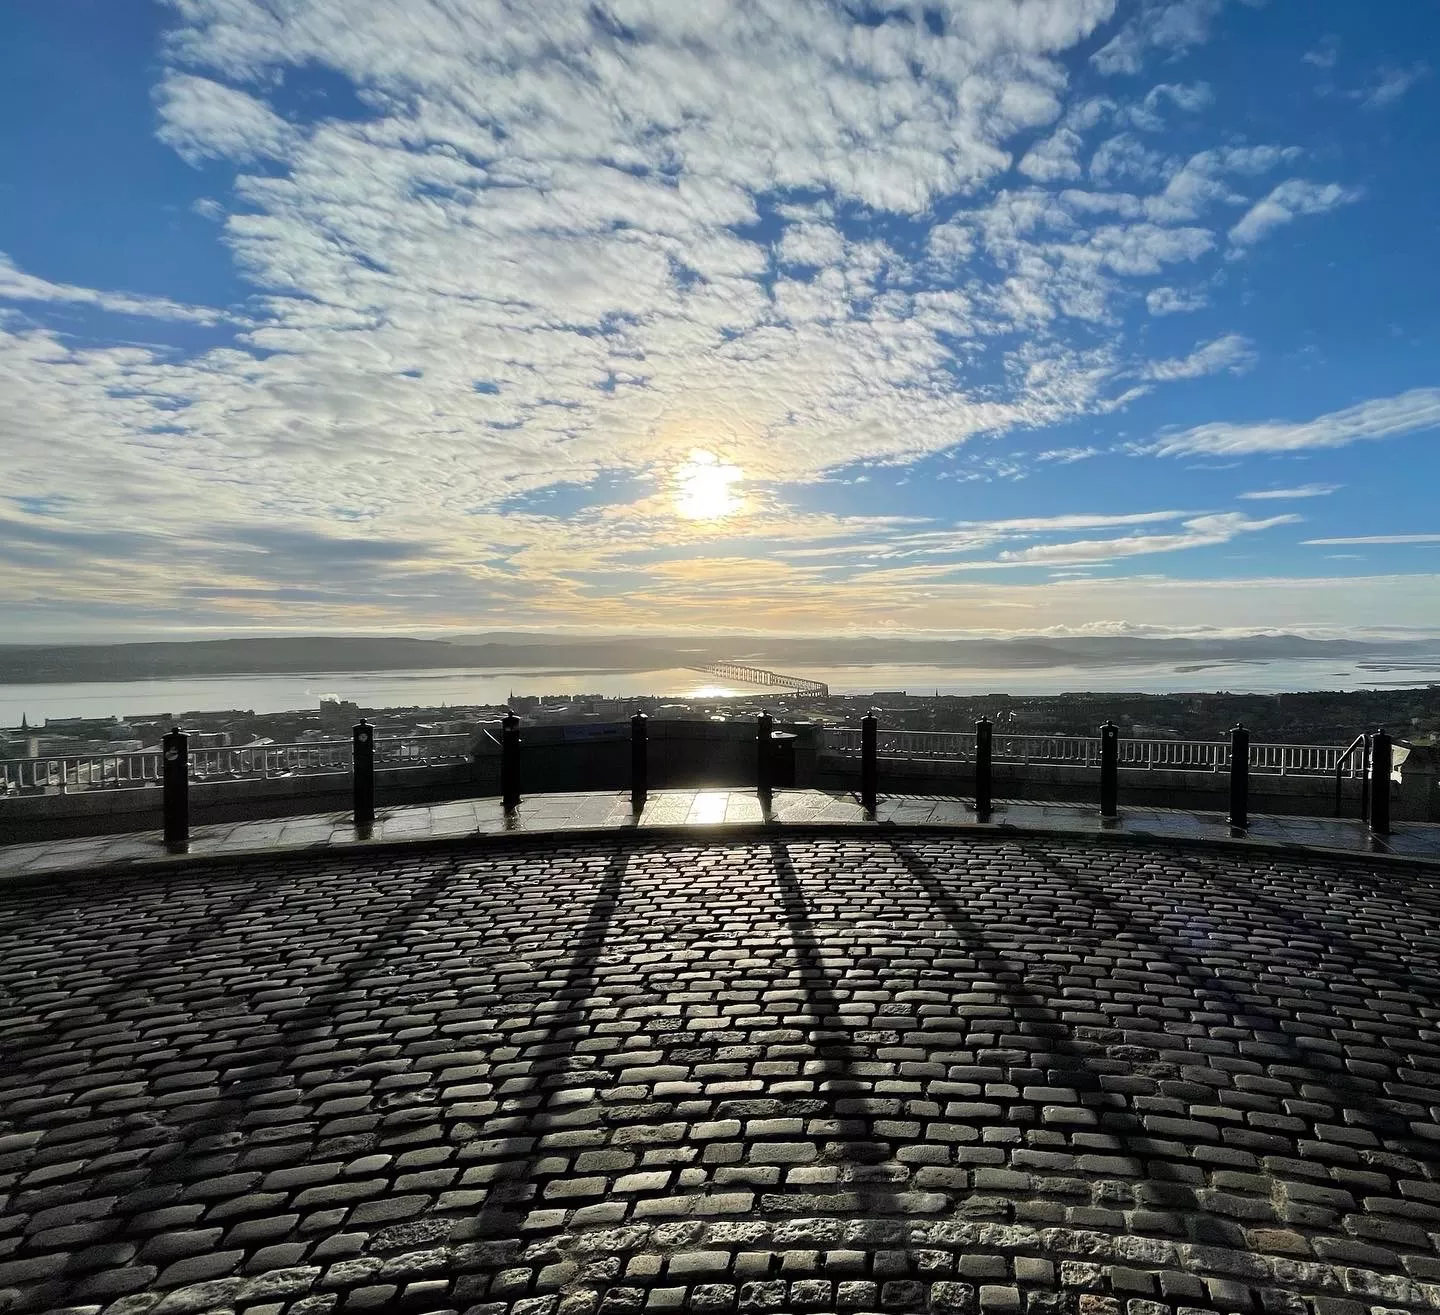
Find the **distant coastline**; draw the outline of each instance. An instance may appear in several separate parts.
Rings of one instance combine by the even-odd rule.
[[[727,659],[788,671],[798,668],[922,667],[983,671],[1108,668],[1129,665],[1167,665],[1179,671],[1278,661],[1305,662],[1326,658],[1371,670],[1432,672],[1440,679],[1440,639],[1395,641],[1314,640],[1288,634],[1228,638],[1156,638],[1132,636],[903,639],[872,637],[801,638],[713,637],[560,637],[502,632],[445,639],[325,636],[80,645],[0,645],[0,685],[203,678],[472,670],[485,673],[626,673],[675,670]]]

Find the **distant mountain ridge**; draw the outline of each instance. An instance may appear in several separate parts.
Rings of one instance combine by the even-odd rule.
[[[1373,657],[1388,658],[1440,656],[1440,641],[1315,640],[1293,635],[1262,635],[1234,638],[1161,638],[1118,636],[1038,637],[953,639],[705,637],[582,637],[491,631],[447,639],[361,636],[307,636],[81,645],[0,645],[0,683],[76,682],[229,675],[267,675],[470,668],[510,671],[557,669],[598,672],[664,670],[729,659],[774,668],[913,664],[965,668],[1099,667],[1128,663],[1177,663]]]

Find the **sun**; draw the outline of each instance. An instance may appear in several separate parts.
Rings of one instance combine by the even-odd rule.
[[[718,519],[738,511],[744,501],[734,494],[731,486],[741,482],[744,474],[739,467],[722,463],[714,453],[700,449],[691,450],[689,460],[676,471],[675,507],[677,514],[686,519],[705,520]]]

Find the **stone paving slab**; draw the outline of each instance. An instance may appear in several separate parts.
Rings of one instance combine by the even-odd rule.
[[[639,818],[633,814],[628,793],[559,793],[524,799],[514,816],[506,817],[498,799],[490,798],[382,809],[368,833],[357,832],[348,811],[193,827],[188,857],[343,848],[379,843],[463,838],[474,835],[543,835],[570,831],[678,827],[829,825],[864,827],[908,826],[1047,831],[1216,841],[1390,855],[1440,863],[1440,824],[1400,823],[1391,837],[1378,839],[1356,820],[1256,815],[1244,837],[1235,837],[1222,814],[1158,808],[1126,808],[1114,824],[1102,823],[1095,809],[1075,804],[998,801],[990,822],[980,823],[966,800],[945,796],[886,796],[870,818],[852,794],[811,790],[776,791],[767,813],[753,791],[718,788],[653,792]],[[156,833],[103,836],[0,846],[0,878],[161,861],[183,863],[187,856],[168,857]]]
[[[0,1310],[104,1313],[462,1311],[477,1315],[619,1315],[623,1312],[957,1312],[961,1315],[1376,1315],[1440,1310],[1440,893],[1424,869],[1243,847],[1225,850],[976,829],[961,833],[792,827],[761,835],[593,833],[450,848],[279,854],[12,885],[0,904]]]

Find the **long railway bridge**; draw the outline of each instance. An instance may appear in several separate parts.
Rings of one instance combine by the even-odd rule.
[[[808,697],[829,698],[828,685],[823,682],[783,674],[730,661],[722,661],[711,664],[696,666],[691,669],[722,679],[746,683],[754,686],[786,689]]]

